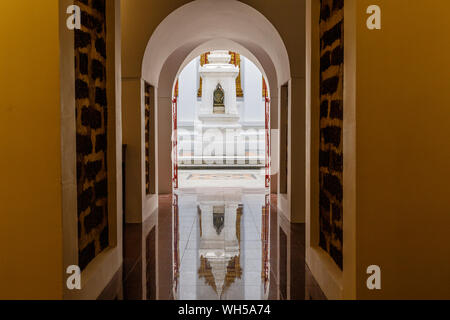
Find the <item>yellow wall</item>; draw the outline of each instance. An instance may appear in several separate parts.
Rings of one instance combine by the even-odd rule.
[[[151,36],[154,31],[163,20],[172,12],[181,6],[191,2],[190,0],[166,0],[162,1],[148,0],[127,0],[121,2],[122,24],[122,78],[141,78],[142,74],[142,61],[146,47]],[[132,21],[139,21],[143,24],[135,23]]]
[[[357,0],[356,13],[357,76],[356,87],[357,213],[357,298],[450,298],[450,242],[449,237],[450,211],[450,21],[447,16],[450,11],[450,0],[423,1],[415,0]],[[382,31],[369,31],[366,27],[366,8],[374,3],[380,5],[382,10]],[[382,291],[369,291],[366,287],[366,267],[372,264],[380,265],[382,273]]]
[[[62,294],[62,255],[60,154],[59,55],[58,24],[58,0],[41,1],[38,6],[35,1],[0,1],[0,37],[2,44],[0,52],[0,88],[2,95],[0,105],[0,182],[0,299],[32,299],[60,298]]]

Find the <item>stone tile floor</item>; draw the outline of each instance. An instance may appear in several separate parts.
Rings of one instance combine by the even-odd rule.
[[[246,188],[203,187],[179,190],[174,195],[160,196],[159,209],[142,224],[125,224],[124,241],[124,261],[120,299],[189,299],[208,300],[212,299],[233,300],[265,300],[288,299],[293,300],[326,299],[305,263],[305,242],[304,224],[290,224],[277,212],[276,197],[267,195],[265,189],[253,186]]]

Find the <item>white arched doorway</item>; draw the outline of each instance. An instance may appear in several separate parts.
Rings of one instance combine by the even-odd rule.
[[[290,66],[287,51],[281,38],[274,26],[263,15],[253,8],[238,1],[210,1],[198,0],[185,5],[168,15],[156,29],[149,41],[144,54],[142,66],[142,79],[155,87],[156,131],[157,140],[156,144],[157,190],[158,194],[171,193],[172,189],[171,146],[172,94],[176,77],[187,62],[200,53],[213,49],[235,50],[248,57],[262,72],[271,91],[271,110],[276,113],[279,103],[278,93],[280,86],[290,80]]]
[[[270,193],[270,106],[270,91],[266,74],[258,60],[247,50],[239,44],[227,39],[215,39],[199,46],[189,55],[180,67],[173,85],[172,114],[172,143],[173,181],[174,189],[187,187],[192,189],[196,184],[188,183],[187,178],[192,176],[194,170],[196,177],[209,177],[209,186],[222,185],[220,178],[224,174],[228,177],[238,177],[242,173],[248,173],[256,181],[242,185],[242,181],[227,181],[227,187],[244,187],[265,188]],[[206,123],[207,129],[201,129],[203,121],[197,118],[202,98],[199,68],[207,61],[207,56],[213,52],[225,52],[230,54],[231,63],[237,65],[239,72],[236,81],[236,98],[231,98],[235,104],[235,115],[224,122],[215,120],[212,126]],[[198,175],[198,169],[207,170]],[[251,58],[246,57],[242,52],[249,54]],[[201,149],[204,142],[206,149]],[[178,174],[179,168],[181,168],[181,175]],[[211,170],[216,171],[211,176]],[[214,152],[214,156],[207,152]],[[211,137],[215,142],[209,141]],[[222,127],[220,131],[217,126]]]

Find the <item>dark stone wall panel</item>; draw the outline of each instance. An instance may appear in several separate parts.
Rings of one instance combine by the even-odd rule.
[[[81,8],[82,25],[81,30],[75,30],[75,81],[76,113],[76,146],[77,164],[78,230],[79,265],[82,270],[101,252],[109,246],[108,209],[107,151],[107,110],[106,77],[106,23],[105,0],[75,0],[74,4]]]
[[[343,209],[342,205],[343,197],[343,95],[344,31],[344,15],[343,11],[344,5],[344,0],[321,0],[320,33],[321,48],[320,53],[320,140],[319,163],[320,208],[319,213],[319,225],[320,231],[319,244],[332,258],[341,269],[343,268]]]

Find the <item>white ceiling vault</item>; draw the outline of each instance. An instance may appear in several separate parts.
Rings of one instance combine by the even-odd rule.
[[[241,2],[233,0],[222,1],[208,0],[198,0],[189,3],[175,10],[164,19],[152,35],[145,50],[142,66],[142,78],[163,90],[160,94],[169,95],[174,85],[174,81],[184,67],[194,58],[202,53],[213,50],[230,50],[244,55],[256,65],[268,81],[269,87],[276,87],[290,79],[290,69],[289,60],[286,48],[278,32],[266,17],[253,8]]]

